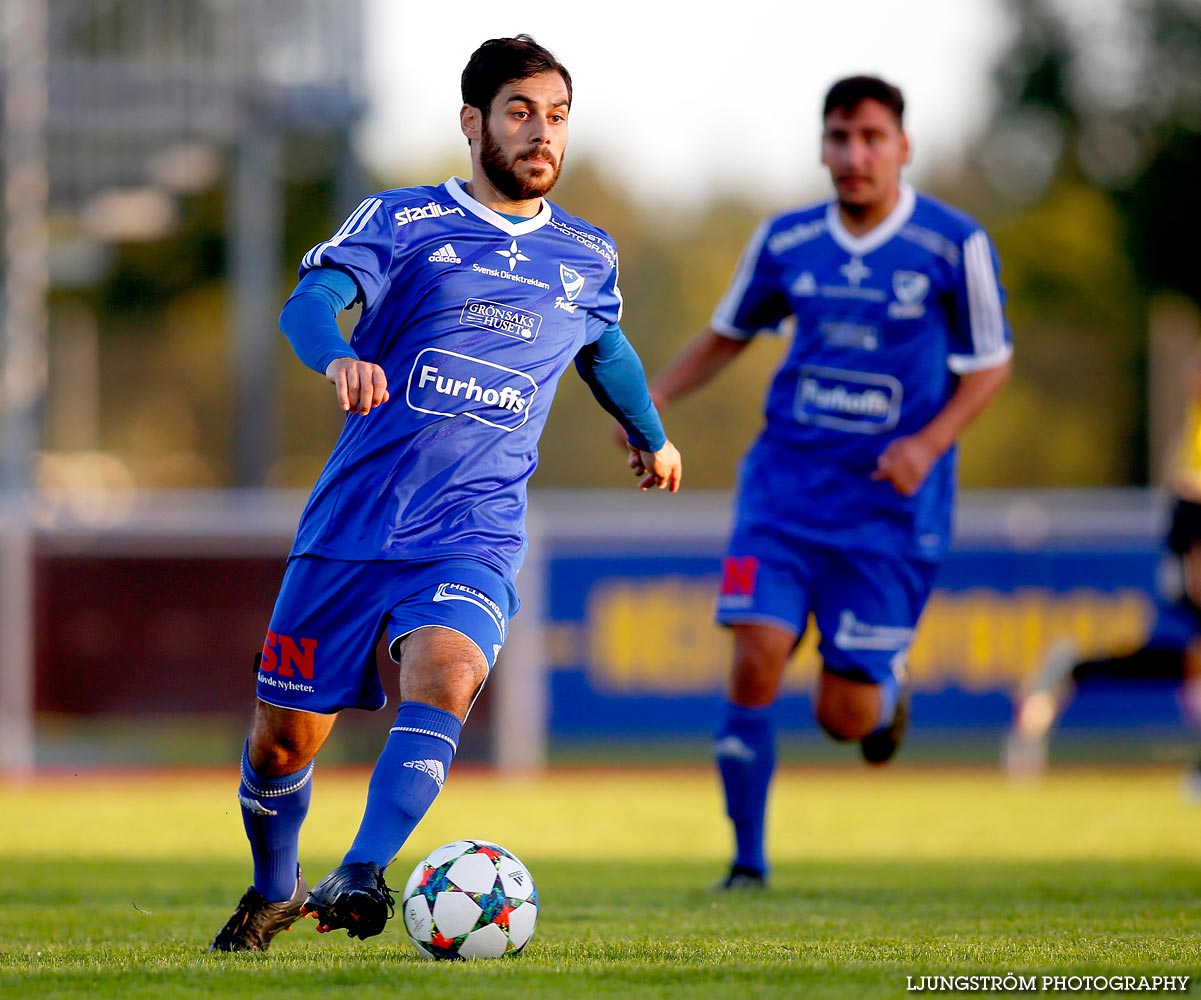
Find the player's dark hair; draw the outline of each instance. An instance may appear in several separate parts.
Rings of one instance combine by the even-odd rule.
[[[876,101],[893,113],[899,127],[903,127],[903,118],[905,103],[901,89],[875,76],[858,75],[842,79],[833,84],[826,95],[823,108],[823,121],[834,110],[851,111],[866,99]]]
[[[525,79],[543,72],[558,72],[566,85],[569,105],[572,97],[572,84],[570,74],[551,52],[534,41],[530,35],[522,33],[514,37],[490,39],[481,44],[471,56],[461,76],[462,103],[481,110],[487,116],[494,99],[504,85],[512,81]]]

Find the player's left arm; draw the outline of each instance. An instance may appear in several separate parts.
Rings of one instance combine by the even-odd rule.
[[[901,495],[912,496],[917,493],[935,463],[955,442],[963,430],[985,407],[1009,379],[1013,363],[1007,359],[998,366],[961,375],[959,383],[946,404],[933,419],[915,434],[894,439],[879,456],[872,478],[889,482]]]
[[[961,260],[948,333],[949,348],[948,365],[958,376],[958,384],[941,410],[922,429],[913,434],[893,440],[880,455],[872,478],[889,482],[899,493],[910,497],[918,492],[934,464],[952,447],[965,427],[981,412],[1011,376],[1012,340],[1004,309],[1005,294],[998,277],[999,260],[995,249],[984,231],[977,228],[961,244]]]
[[[650,394],[640,359],[617,323],[609,323],[595,340],[581,348],[575,359],[577,370],[601,406],[619,421],[626,433],[631,451],[629,466],[640,478],[639,487],[644,490],[654,487],[675,492],[679,489],[682,472],[680,454],[667,438],[658,412]],[[601,320],[589,315],[588,324],[599,324]]]

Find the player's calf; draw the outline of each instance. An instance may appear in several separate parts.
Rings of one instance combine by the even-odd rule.
[[[894,757],[907,731],[910,717],[910,689],[907,682],[901,686],[891,721],[886,725],[877,728],[860,740],[861,755],[868,764],[879,765],[887,763]]]

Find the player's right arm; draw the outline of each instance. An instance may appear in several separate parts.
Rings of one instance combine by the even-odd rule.
[[[716,307],[709,326],[693,338],[652,382],[650,387],[652,398],[660,409],[709,382],[744,350],[759,330],[777,328],[789,311],[788,301],[780,294],[777,267],[766,246],[773,220],[767,220],[759,225],[743,250],[728,288]]]
[[[350,276],[336,268],[320,267],[306,271],[281,312],[279,325],[301,361],[314,370],[320,372],[335,386],[338,402],[343,411],[363,415],[389,399],[386,375],[378,365],[359,359],[343,338],[336,321],[337,313],[355,302],[359,294],[358,286]]]
[[[661,409],[669,403],[686,395],[710,381],[747,347],[749,340],[730,338],[710,328],[703,331],[690,341],[684,348],[652,382],[650,388],[651,395],[657,407]]]

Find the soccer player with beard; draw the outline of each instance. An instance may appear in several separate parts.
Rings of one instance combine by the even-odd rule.
[[[526,485],[558,380],[572,362],[602,404],[622,424],[637,455],[641,489],[678,490],[682,466],[651,401],[640,361],[621,331],[617,253],[608,234],[546,200],[562,169],[572,95],[570,75],[549,51],[521,35],[487,41],[472,55],[462,75],[461,129],[471,150],[471,179],[382,192],[365,199],[333,236],[304,255],[299,283],[281,313],[280,324],[300,359],[330,380],[347,421],[302,515],[259,661],[255,712],[243,753],[238,794],[253,861],[253,882],[210,948],[223,951],[263,950],[301,915],[313,914],[322,932],[340,927],[359,939],[381,933],[394,905],[384,872],[443,786],[468,712],[496,660],[518,606],[514,582],[525,551]],[[382,709],[385,699],[374,661],[377,643],[384,634],[399,671],[401,704],[369,782],[364,817],[342,863],[309,891],[299,867],[299,831],[309,809],[314,759],[343,708]],[[358,302],[362,311],[348,347],[335,324],[337,312]]]
[[[1011,349],[994,249],[974,220],[905,184],[900,176],[910,153],[900,90],[876,77],[853,77],[837,82],[825,96],[821,150],[836,195],[833,200],[771,216],[754,234],[710,323],[651,384],[659,408],[712,379],[764,330],[791,334],[791,345],[767,395],[764,429],[741,464],[733,533],[724,566],[716,619],[732,630],[734,647],[727,703],[716,733],[714,748],[737,849],[723,889],[764,886],[768,868],[764,840],[766,804],[775,761],[773,709],[785,666],[814,616],[823,664],[815,701],[817,721],[837,741],[857,741],[868,763],[882,764],[895,754],[908,717],[907,651],[950,536],[957,436],[1008,379]]]

